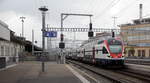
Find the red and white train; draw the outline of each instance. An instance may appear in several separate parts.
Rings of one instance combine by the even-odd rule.
[[[114,38],[113,39],[110,35],[106,34],[108,35],[103,35],[99,37],[100,36],[96,37],[96,36],[88,40],[84,41],[82,45],[76,50],[72,50],[67,57],[67,58],[76,60],[89,63],[100,65],[124,65],[124,47],[123,43],[120,39]]]

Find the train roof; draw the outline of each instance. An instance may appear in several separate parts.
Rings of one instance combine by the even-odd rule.
[[[98,40],[105,40],[111,38],[112,38],[111,33],[104,32],[102,33],[96,33],[96,36],[92,37],[87,40],[83,41],[83,42],[80,47],[81,47],[85,44]]]

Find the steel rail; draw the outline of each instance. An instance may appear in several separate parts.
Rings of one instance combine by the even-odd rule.
[[[127,79],[129,77],[137,79],[143,82],[147,82],[146,83],[150,81],[149,76],[149,75],[138,74],[134,72],[130,71],[129,73],[129,71],[119,70],[111,71],[113,70],[108,70],[101,72],[100,73],[101,69],[94,67],[86,64],[78,63],[80,62],[70,61],[70,60],[66,62],[70,63],[80,66],[85,69],[90,71],[98,75],[102,76],[107,79],[113,82],[118,83],[138,83],[134,80],[131,80]],[[127,78],[122,78],[118,76],[117,78],[116,75],[113,75],[109,73],[112,72],[116,74],[120,74],[126,76]]]

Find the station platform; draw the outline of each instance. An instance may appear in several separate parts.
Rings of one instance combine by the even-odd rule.
[[[124,60],[128,60],[137,61],[147,61],[148,62],[149,61],[150,63],[150,58],[148,59],[131,59],[133,58],[129,59],[131,58],[127,58]]]
[[[0,83],[87,83],[87,80],[83,77],[68,65],[66,64],[58,64],[54,62],[45,62],[45,72],[41,72],[41,62],[22,62],[24,63],[19,63],[19,64],[15,66],[2,71],[0,71]]]

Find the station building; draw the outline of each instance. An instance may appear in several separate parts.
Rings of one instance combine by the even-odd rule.
[[[17,63],[19,60],[19,55],[24,51],[25,47],[23,42],[21,42],[25,40],[25,39],[21,37],[17,36],[15,36],[14,32],[9,29],[7,24],[3,22],[0,20],[0,68],[1,68],[6,65],[8,64]]]
[[[124,24],[120,25],[119,26],[121,30],[120,36],[121,35],[125,45],[125,52],[126,56],[132,58],[132,57],[135,58],[150,58],[150,18],[142,18],[144,19],[139,19],[133,20],[133,23]]]

